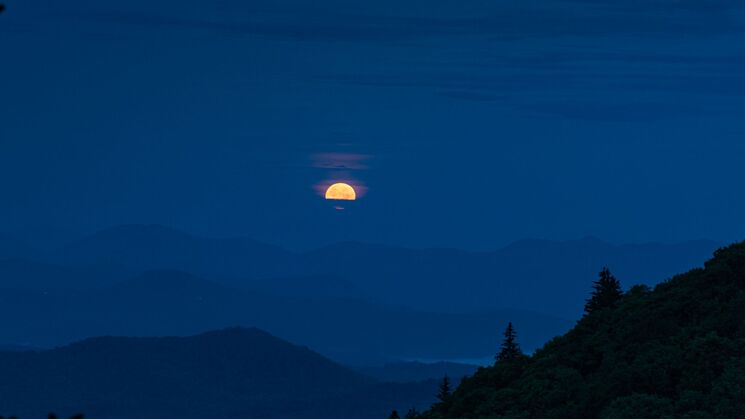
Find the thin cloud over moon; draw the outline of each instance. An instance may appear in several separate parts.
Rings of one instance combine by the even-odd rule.
[[[365,162],[372,158],[372,156],[364,154],[348,153],[319,153],[311,155],[312,167],[324,169],[351,170],[364,170],[369,168]]]

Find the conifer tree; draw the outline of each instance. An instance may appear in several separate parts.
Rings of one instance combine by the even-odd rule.
[[[419,414],[416,408],[410,408],[404,418],[405,419],[415,419],[419,418]]]
[[[441,381],[438,392],[437,397],[440,402],[446,402],[450,397],[452,392],[451,390],[449,377],[446,374]]]
[[[614,277],[607,267],[604,267],[599,274],[598,280],[593,282],[593,290],[590,297],[586,302],[584,311],[586,315],[602,309],[614,307],[623,294],[621,287],[620,281]]]
[[[521,357],[523,354],[516,339],[516,332],[511,322],[509,322],[504,334],[504,339],[501,345],[499,353],[495,357],[497,362],[510,361]]]
[[[397,411],[395,410],[393,410],[390,415],[389,418],[390,419],[400,419],[400,417]]]

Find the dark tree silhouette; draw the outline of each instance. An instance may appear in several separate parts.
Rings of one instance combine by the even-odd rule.
[[[439,389],[437,396],[438,400],[444,402],[450,398],[452,392],[451,389],[449,376],[445,375],[442,380],[440,384]]]
[[[745,394],[745,241],[721,250],[701,267],[653,287],[639,286],[630,288],[615,306],[582,318],[570,332],[550,342],[530,357],[524,356],[517,361],[480,369],[453,393],[446,404],[438,403],[421,415],[421,419],[524,418],[743,418]],[[607,270],[602,276],[607,279],[611,277]]]
[[[511,361],[522,356],[523,354],[516,339],[516,332],[511,322],[509,322],[504,334],[504,339],[501,345],[499,353],[497,354],[495,358],[497,362]]]
[[[418,419],[419,417],[419,412],[414,408],[410,408],[412,409],[409,409],[404,418],[405,419]]]
[[[584,310],[586,314],[590,314],[598,310],[614,307],[623,294],[620,282],[612,274],[606,266],[599,273],[598,280],[593,282],[593,290],[590,297],[586,302]]]
[[[400,417],[397,411],[395,410],[393,410],[390,415],[389,418],[390,419],[400,419]]]

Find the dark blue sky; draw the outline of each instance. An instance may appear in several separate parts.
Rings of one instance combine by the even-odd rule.
[[[674,241],[698,238],[732,240],[745,238],[743,178],[745,154],[745,3],[734,0],[570,0],[512,1],[378,0],[374,1],[226,0],[214,1],[6,0],[8,11],[0,17],[0,230],[13,231],[46,226],[78,234],[121,223],[159,223],[211,235],[244,235],[301,248],[343,239],[410,245],[489,249],[523,237],[566,239],[593,234],[614,241]],[[316,195],[314,184],[347,177],[369,188],[363,199],[344,211],[335,211]],[[332,171],[319,155],[331,153],[349,168]]]

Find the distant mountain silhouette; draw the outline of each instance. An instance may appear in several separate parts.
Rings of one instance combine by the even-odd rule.
[[[124,225],[105,230],[80,240],[53,253],[52,260],[60,263],[76,265],[120,265],[140,270],[173,269],[214,277],[257,278],[276,276],[276,272],[286,266],[291,265],[293,254],[281,248],[244,238],[214,239],[197,237],[177,230],[157,225]]]
[[[634,286],[613,305],[599,308],[580,319],[571,331],[550,341],[532,356],[501,361],[492,367],[480,370],[466,381],[450,396],[418,419],[565,418],[744,418],[745,411],[745,241],[719,250],[702,267],[677,276],[654,287]]]
[[[106,287],[123,281],[134,275],[129,269],[119,266],[87,266],[83,267],[71,266],[62,266],[15,258],[11,259],[0,260],[0,289],[48,290],[52,289],[61,290],[86,290]]]
[[[94,338],[50,351],[16,353],[0,351],[0,411],[30,418],[43,416],[52,409],[60,413],[83,412],[90,418],[123,419],[217,418],[308,419],[337,417],[374,418],[388,413],[391,409],[422,405],[431,402],[435,384],[385,385],[338,365],[304,347],[295,346],[256,329],[227,329],[190,337],[139,338],[109,337]]]
[[[488,357],[498,341],[498,330],[509,319],[519,327],[527,350],[566,330],[581,309],[598,267],[608,265],[624,283],[637,282],[656,283],[674,272],[696,266],[717,245],[708,241],[677,244],[612,245],[594,238],[563,242],[524,240],[494,252],[467,252],[449,249],[414,250],[374,244],[341,243],[305,253],[295,253],[247,239],[207,239],[160,226],[126,225],[102,231],[44,256],[0,260],[0,342],[28,344],[43,347],[101,334],[150,335],[184,335],[232,325],[259,326],[290,340],[307,343],[327,355],[346,362],[389,361],[399,359],[455,359]],[[438,329],[448,330],[453,339],[443,341]],[[19,243],[16,254],[30,251]]]
[[[461,378],[473,375],[479,367],[475,365],[451,362],[446,362],[426,363],[413,361],[411,362],[401,362],[389,363],[379,367],[369,367],[357,368],[362,373],[383,382],[399,382],[403,383],[430,380],[435,380],[440,381],[444,376],[448,376],[457,383]]]
[[[479,308],[511,307],[545,312],[570,319],[581,313],[590,280],[601,266],[610,266],[619,278],[627,282],[654,284],[668,278],[675,273],[697,266],[719,247],[716,242],[698,241],[670,245],[660,244],[614,245],[592,238],[570,241],[524,240],[493,252],[467,252],[449,249],[433,249],[415,250],[357,243],[341,243],[302,255],[304,271],[332,273],[351,280],[373,298],[393,304],[406,304],[423,309],[458,311]]]
[[[461,311],[488,310],[507,307],[546,312],[561,317],[571,318],[581,313],[589,281],[600,266],[610,266],[620,279],[626,282],[656,284],[677,272],[694,267],[718,247],[717,242],[697,241],[675,244],[613,245],[594,238],[569,241],[524,240],[493,252],[467,252],[450,249],[429,249],[419,250],[360,243],[341,243],[300,254],[247,239],[205,239],[160,226],[128,225],[107,230],[77,242],[58,251],[52,259],[57,263],[77,265],[120,265],[141,271],[157,269],[182,270],[241,287],[249,287],[268,278],[289,277],[305,277],[308,281],[307,290],[326,287],[325,278],[340,278],[373,301],[432,311]],[[534,292],[538,286],[542,293]]]
[[[307,299],[332,298],[365,299],[366,297],[363,291],[356,285],[350,281],[335,275],[312,275],[308,276],[279,277],[262,280],[252,281],[246,284],[241,284],[244,288],[258,291],[278,296],[291,297]]]
[[[347,298],[304,298],[279,296],[260,291],[239,289],[177,271],[149,271],[135,278],[110,286],[84,292],[63,290],[38,291],[6,289],[0,295],[0,342],[19,342],[40,346],[53,346],[91,336],[111,334],[137,336],[186,335],[233,325],[256,326],[271,331],[281,337],[310,345],[328,356],[347,362],[376,362],[405,358],[436,359],[488,357],[498,341],[497,327],[510,318],[525,328],[525,347],[534,347],[569,327],[568,321],[532,312],[516,310],[495,310],[477,313],[453,314],[416,311]],[[442,339],[444,329],[449,339]]]
[[[0,352],[15,352],[36,351],[40,349],[33,347],[25,345],[4,344],[0,344]]]

